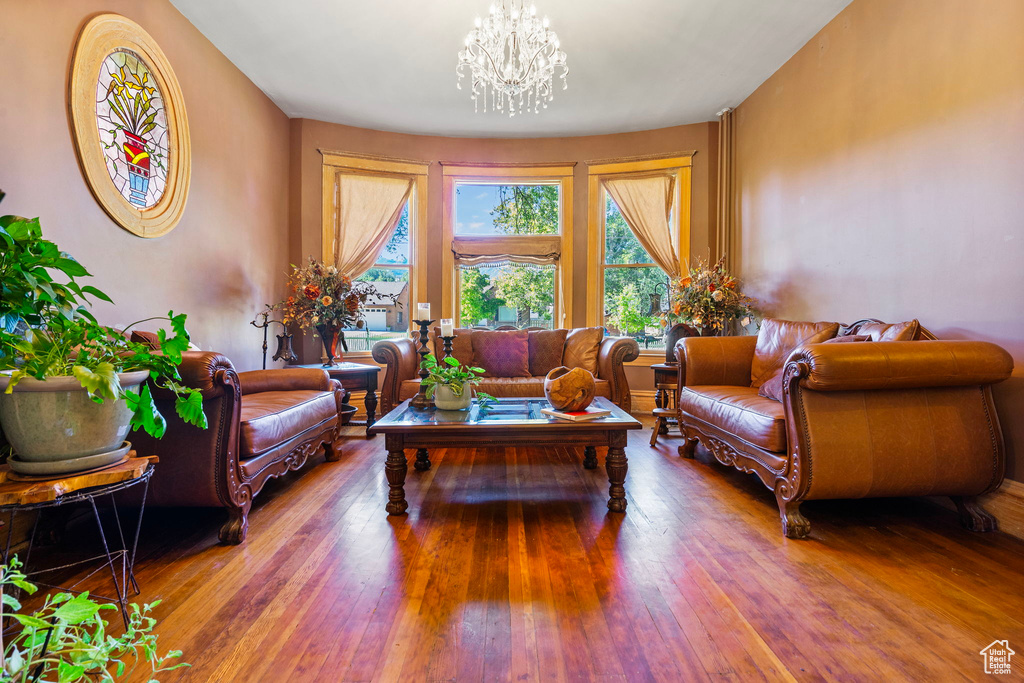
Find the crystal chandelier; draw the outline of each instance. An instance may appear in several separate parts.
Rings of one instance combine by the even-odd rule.
[[[467,36],[464,47],[458,54],[458,89],[462,88],[461,82],[468,69],[472,82],[472,95],[477,112],[483,99],[483,111],[487,111],[487,99],[490,94],[491,110],[503,112],[507,108],[510,117],[532,108],[536,112],[554,98],[553,81],[557,69],[566,89],[566,54],[562,51],[556,34],[548,28],[549,22],[546,16],[542,20],[537,17],[535,6],[526,7],[523,0],[509,0],[509,7],[503,1],[500,9],[492,4],[487,19],[475,18],[475,27]]]

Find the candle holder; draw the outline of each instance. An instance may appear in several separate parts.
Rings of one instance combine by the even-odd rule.
[[[433,407],[433,401],[426,396],[426,388],[422,382],[429,376],[429,372],[423,367],[423,362],[426,356],[430,353],[427,347],[429,338],[428,333],[429,325],[433,323],[433,320],[413,320],[412,322],[419,326],[419,340],[420,348],[418,351],[420,358],[419,370],[418,374],[421,381],[418,393],[410,400],[410,406],[419,409],[425,409]]]
[[[295,363],[298,359],[292,348],[292,341],[293,335],[287,332],[287,326],[281,320],[268,320],[273,310],[268,304],[266,310],[258,314],[250,324],[257,328],[263,330],[262,357],[262,368],[266,369],[268,346],[268,329],[271,324],[276,323],[281,325],[283,334],[277,335],[278,346],[272,360],[283,360],[287,363]],[[262,323],[256,322],[262,316]]]
[[[445,336],[441,337],[443,344],[443,355],[442,360],[449,357],[453,355],[453,344],[454,336]]]

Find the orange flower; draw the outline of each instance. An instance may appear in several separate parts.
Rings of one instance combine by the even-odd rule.
[[[734,279],[730,279],[725,285],[726,288],[731,289],[735,289],[736,285],[736,281]]]
[[[313,300],[319,297],[320,293],[320,289],[317,285],[313,284],[309,284],[304,287],[303,292],[304,296],[308,299]]]
[[[683,288],[689,287],[691,283],[691,277],[688,276],[683,278],[680,281],[680,287]]]
[[[321,300],[321,304],[326,307],[331,306],[332,302],[333,304],[333,299],[329,296],[324,296]]]
[[[291,306],[295,304],[296,300],[294,296],[289,296],[286,300],[287,305]]]
[[[682,308],[682,304],[680,302],[676,302],[673,306],[672,311],[673,309],[673,314],[678,315],[680,314]]]

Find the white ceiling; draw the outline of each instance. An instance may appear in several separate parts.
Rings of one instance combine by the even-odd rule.
[[[568,91],[556,86],[556,98],[545,111],[513,117],[494,112],[475,114],[467,87],[456,89],[456,56],[476,16],[486,14],[491,0],[171,0],[179,10],[290,117],[302,117],[388,131],[472,137],[522,137],[582,135],[642,130],[710,120],[725,106],[736,106],[851,1],[841,0],[535,0],[539,15],[548,15],[568,57]]]

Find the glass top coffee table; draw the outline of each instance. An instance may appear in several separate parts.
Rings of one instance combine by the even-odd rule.
[[[391,515],[402,515],[408,508],[404,488],[407,469],[406,448],[417,448],[415,470],[424,471],[430,469],[429,448],[456,446],[476,448],[498,447],[515,444],[526,444],[539,446],[572,444],[584,447],[583,468],[597,469],[596,446],[608,447],[605,463],[610,485],[608,509],[617,512],[624,512],[626,508],[624,483],[627,470],[625,449],[628,430],[642,428],[640,422],[605,398],[597,397],[592,406],[612,411],[609,416],[588,421],[576,422],[546,416],[539,411],[549,406],[545,398],[514,398],[498,399],[485,407],[474,401],[469,411],[450,411],[412,408],[406,400],[373,425],[368,432],[384,434],[387,453],[385,471],[390,488],[386,510]]]

